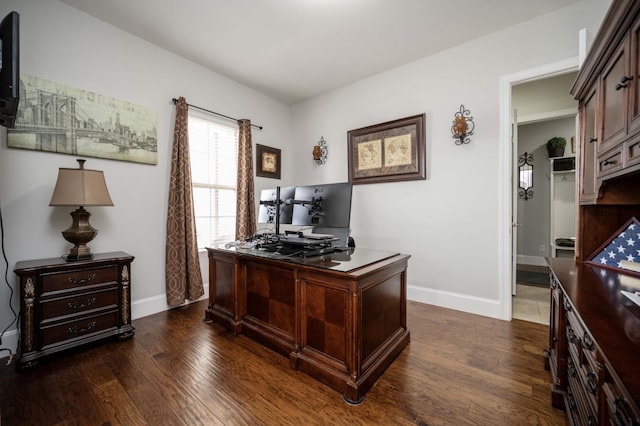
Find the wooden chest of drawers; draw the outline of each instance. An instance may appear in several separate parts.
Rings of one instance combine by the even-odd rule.
[[[622,288],[619,272],[588,265],[569,258],[549,258],[551,285],[550,341],[545,365],[551,372],[552,383],[551,390],[553,407],[566,410],[570,425],[640,425],[640,368],[637,361],[640,356],[640,341],[638,334],[640,319],[638,308],[619,293]]]
[[[131,323],[130,284],[130,267],[134,257],[122,252],[96,254],[92,260],[68,262],[61,258],[46,259],[18,262],[15,271],[20,280],[20,302],[21,306],[20,325],[20,350],[17,364],[18,368],[28,368],[36,365],[41,357],[79,346],[83,344],[115,336],[121,339],[133,337],[134,329]]]

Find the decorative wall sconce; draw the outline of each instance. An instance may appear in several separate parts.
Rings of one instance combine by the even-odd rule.
[[[475,125],[473,121],[473,117],[470,116],[470,111],[465,109],[463,105],[460,106],[460,111],[455,113],[455,117],[451,129],[453,136],[456,145],[467,144],[470,142],[469,136],[473,135],[473,131],[475,127]]]
[[[325,164],[327,156],[328,151],[326,142],[322,136],[317,145],[314,146],[313,151],[313,158],[317,165],[321,165]]]
[[[526,200],[533,198],[533,190],[531,189],[533,186],[533,155],[530,153],[524,152],[526,153],[520,155],[518,159],[519,167],[519,188],[518,192],[519,198]]]

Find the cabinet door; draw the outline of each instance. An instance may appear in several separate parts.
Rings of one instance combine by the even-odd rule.
[[[595,202],[597,196],[596,179],[596,157],[597,137],[596,132],[597,90],[594,88],[586,98],[582,107],[582,121],[580,125],[582,132],[580,140],[580,175],[579,179],[580,185],[580,204],[591,204]]]
[[[632,135],[640,131],[640,20],[639,18],[631,30],[630,53],[630,72],[629,76],[633,79],[627,83],[627,87],[629,99],[629,128],[628,133]]]
[[[616,50],[610,61],[602,74],[601,87],[601,107],[600,114],[602,130],[601,131],[601,139],[598,144],[598,152],[603,153],[618,145],[626,135],[627,113],[627,100],[629,83],[624,80],[627,73],[627,51],[625,42]]]

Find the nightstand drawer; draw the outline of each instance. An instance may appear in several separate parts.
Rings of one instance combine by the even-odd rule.
[[[42,347],[45,349],[50,346],[63,344],[71,340],[82,338],[91,334],[106,330],[111,328],[116,330],[118,323],[118,310],[111,311],[97,316],[84,317],[80,319],[48,326],[42,326],[41,331]]]
[[[118,305],[118,288],[114,287],[108,289],[78,294],[71,296],[44,300],[41,304],[41,324],[45,324],[50,323],[54,320],[58,320],[63,317],[79,315],[89,311],[109,309],[117,309]]]
[[[109,267],[87,269],[61,273],[43,274],[41,278],[41,296],[44,297],[51,293],[74,290],[88,286],[92,286],[104,283],[118,282],[118,270],[117,266],[107,266]]]

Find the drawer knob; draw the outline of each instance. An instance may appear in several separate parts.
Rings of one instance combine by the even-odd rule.
[[[593,137],[588,140],[589,143],[593,143],[597,141],[597,138],[593,138]]]
[[[583,337],[583,343],[585,348],[590,351],[593,351],[594,347],[594,343],[593,340],[587,332],[585,330]]]
[[[571,411],[577,411],[577,404],[573,395],[574,394],[569,393],[568,396],[568,404]]]
[[[95,279],[96,275],[92,273],[93,274],[89,274],[86,279],[78,279],[70,277],[68,278],[68,282],[74,285],[83,284],[85,284]]]
[[[603,163],[604,166],[614,164],[616,164],[616,161],[614,160],[604,160]]]
[[[73,327],[69,327],[68,330],[71,334],[72,333],[76,334],[83,333],[90,330],[94,327],[95,327],[96,323],[97,322],[93,321],[89,323],[88,322],[87,327],[81,328]]]
[[[587,376],[587,383],[590,394],[591,392],[593,395],[597,395],[597,392],[598,384],[596,375],[592,372],[589,372]]]
[[[87,307],[91,305],[97,300],[94,296],[93,298],[89,299],[87,299],[86,303],[82,303],[78,304],[75,302],[71,302],[67,303],[67,306],[72,309],[82,309]]]
[[[638,419],[634,419],[632,415],[630,414],[630,410],[628,406],[628,402],[623,398],[617,397],[613,403],[614,409],[613,415],[616,425],[634,425],[639,423]]]
[[[620,83],[615,86],[615,90],[618,91],[622,89],[627,87],[627,85],[626,83],[633,80],[633,77],[631,76],[623,76],[620,81]]]

